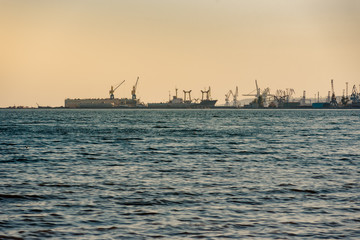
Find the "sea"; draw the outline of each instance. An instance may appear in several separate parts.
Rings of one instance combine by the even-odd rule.
[[[122,109],[1,109],[0,114],[0,239],[360,239],[360,110],[329,110],[209,109],[177,110]]]

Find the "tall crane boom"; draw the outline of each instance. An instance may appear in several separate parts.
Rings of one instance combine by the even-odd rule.
[[[114,90],[114,91],[119,87],[126,81],[124,80],[117,86],[116,87]]]
[[[255,80],[256,88],[257,93],[257,97],[261,96],[260,95],[260,90],[258,86],[257,80]]]
[[[131,90],[132,99],[135,100],[136,98],[136,91],[139,78],[138,76],[135,84],[133,87],[132,92]]]
[[[110,99],[114,99],[114,93],[116,90],[118,88],[126,81],[124,80],[114,88],[112,85],[111,88],[109,92],[110,96]]]
[[[239,104],[236,102],[238,102],[237,97],[238,99],[238,86],[236,86],[235,94],[233,94],[233,105],[236,106]]]
[[[243,94],[243,96],[253,96],[258,97],[262,94],[260,94],[261,92],[260,88],[258,86],[257,80],[255,80],[255,83],[256,89],[251,92],[252,93],[247,94]],[[254,91],[256,91],[256,94],[253,94]]]

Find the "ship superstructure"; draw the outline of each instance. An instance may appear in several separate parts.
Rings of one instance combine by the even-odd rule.
[[[198,100],[194,99],[194,101],[191,97],[191,92],[192,90],[187,91],[183,90],[184,94],[184,98],[182,98],[178,97],[178,89],[175,89],[175,96],[167,102],[163,103],[150,103],[148,104],[148,108],[165,108],[172,109],[170,108],[177,109],[185,109],[206,108],[214,108],[217,101],[218,100],[212,100],[211,97],[211,91],[210,86],[208,90],[201,90],[202,95],[202,99],[199,103]]]

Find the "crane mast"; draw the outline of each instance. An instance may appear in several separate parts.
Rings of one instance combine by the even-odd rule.
[[[204,93],[206,97],[206,100],[210,100],[211,96],[211,91],[210,86],[208,90],[203,90],[205,91],[201,90],[202,94],[202,102],[204,99]]]
[[[330,104],[332,107],[336,107],[338,104],[336,98],[335,91],[334,93],[334,88],[333,79],[331,79],[331,88],[332,94],[330,102]]]
[[[238,101],[237,99],[238,97],[238,86],[236,86],[235,94],[233,94],[233,105],[236,106],[237,106],[238,102],[237,104]]]
[[[257,80],[255,80],[256,88],[257,93],[257,97],[261,96],[260,95],[260,90],[258,86]]]
[[[189,102],[190,104],[192,100],[191,97],[191,92],[192,90],[187,91],[183,90],[184,94],[184,102]],[[187,97],[188,95],[188,99]]]

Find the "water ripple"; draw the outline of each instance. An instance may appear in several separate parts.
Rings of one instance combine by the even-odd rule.
[[[216,239],[230,238],[271,239],[355,239],[359,236],[360,186],[359,152],[360,120],[358,110],[136,110],[33,110],[0,110],[0,205],[0,239],[43,239],[47,238],[64,239],[149,239],[153,238],[174,239],[191,239],[195,238]]]

